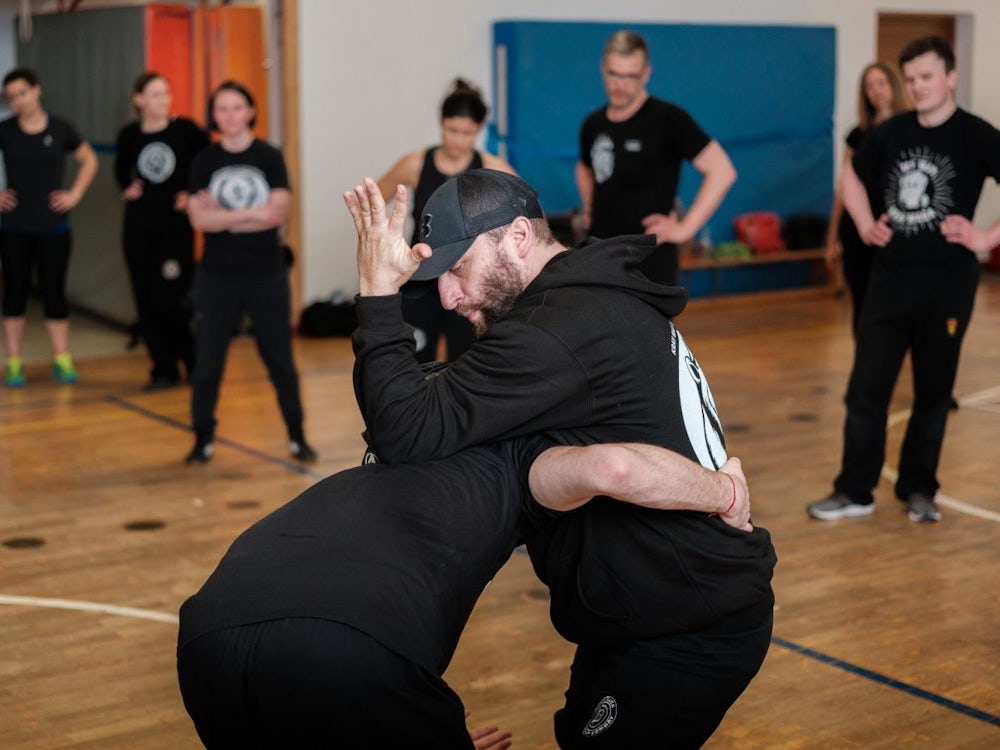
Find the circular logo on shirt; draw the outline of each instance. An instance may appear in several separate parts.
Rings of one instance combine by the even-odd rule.
[[[601,133],[595,139],[591,147],[591,160],[592,170],[594,174],[595,182],[599,184],[604,182],[612,176],[614,169],[614,143],[610,136]]]
[[[269,186],[263,173],[254,167],[243,165],[223,167],[213,173],[208,188],[209,193],[220,206],[226,209],[243,209],[266,204],[269,198]]]
[[[934,153],[926,148],[908,150],[898,156],[890,172],[885,193],[886,213],[895,231],[910,236],[922,231],[937,231],[940,222],[954,208],[954,198],[951,185],[956,173],[950,159],[945,155]]]
[[[584,728],[582,733],[584,737],[593,737],[605,731],[613,724],[617,717],[618,707],[616,700],[610,696],[604,696],[599,702],[588,722]]]
[[[171,148],[162,142],[155,141],[148,144],[140,151],[137,161],[137,172],[144,179],[150,183],[157,184],[164,182],[173,174],[176,164],[176,158]]]

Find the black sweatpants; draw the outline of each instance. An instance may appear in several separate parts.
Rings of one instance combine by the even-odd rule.
[[[979,263],[970,251],[967,258],[944,265],[890,267],[875,263],[859,323],[855,359],[848,387],[842,468],[834,483],[835,490],[861,502],[872,502],[885,457],[888,406],[906,353],[910,351],[913,376],[913,404],[901,451],[895,494],[901,501],[918,492],[933,497],[938,489],[937,470],[963,338],[970,322],[979,275]]]
[[[65,320],[69,313],[65,290],[72,240],[71,232],[67,230],[58,234],[40,235],[23,234],[0,230],[0,266],[2,266],[3,294],[2,312],[5,317],[22,317],[25,313],[32,282],[32,271],[37,269],[39,287],[42,297],[45,318],[51,320]]]
[[[307,618],[290,618],[208,632],[179,650],[177,663],[180,688],[185,706],[207,750],[319,750],[371,748],[425,748],[467,750],[473,748],[460,699],[440,677],[405,659],[361,631],[336,622]]]
[[[239,330],[245,313],[249,315],[258,350],[275,388],[279,405],[290,439],[301,441],[303,437],[303,412],[300,399],[298,375],[293,360],[290,318],[290,292],[286,271],[262,277],[241,277],[222,274],[199,266],[195,272],[194,290],[195,320],[195,366],[192,381],[192,422],[198,437],[213,436],[216,423],[215,412],[227,354],[231,339]]]
[[[561,750],[643,750],[648,747],[666,750],[695,750],[704,744],[760,668],[770,644],[773,618],[770,614],[760,625],[742,633],[712,632],[674,635],[618,647],[577,647],[564,707],[555,714],[555,735]]]
[[[848,287],[852,302],[852,330],[856,339],[860,321],[860,316],[870,279],[874,253],[877,249],[861,244],[852,244],[848,241],[842,241],[842,260],[844,277]]]
[[[171,232],[127,224],[123,228],[123,246],[142,337],[152,362],[151,379],[180,379],[179,364],[183,364],[188,377],[193,372],[194,344],[191,326],[190,294],[193,274],[193,235],[192,231]]]

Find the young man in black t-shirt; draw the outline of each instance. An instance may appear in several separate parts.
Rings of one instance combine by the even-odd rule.
[[[934,36],[915,40],[900,53],[900,64],[915,110],[890,119],[873,132],[843,173],[844,202],[863,240],[875,253],[873,270],[859,324],[855,361],[849,382],[842,465],[831,496],[808,505],[809,515],[822,520],[868,516],[874,511],[873,491],[879,480],[885,452],[887,414],[892,392],[907,350],[911,353],[914,395],[912,410],[901,451],[895,494],[915,522],[940,520],[940,511],[934,499],[939,487],[937,470],[962,341],[970,321],[979,275],[978,255],[1000,243],[1000,221],[983,232],[971,223],[985,178],[1000,179],[1000,130],[957,106],[954,95],[957,78],[950,44]]]
[[[608,103],[588,115],[581,128],[579,160],[576,166],[576,180],[582,203],[585,227],[592,236],[605,239],[624,235],[654,233],[659,247],[650,260],[650,269],[662,283],[676,284],[678,265],[678,244],[693,238],[715,211],[735,179],[736,173],[724,149],[706,134],[686,111],[675,105],[650,96],[646,88],[652,71],[644,38],[632,31],[617,31],[605,45],[601,67]],[[681,221],[675,213],[675,202],[683,160],[689,160],[704,178],[694,201]]]

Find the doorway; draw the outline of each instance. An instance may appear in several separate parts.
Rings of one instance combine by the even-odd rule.
[[[960,107],[968,108],[970,103],[972,16],[967,14],[929,14],[879,13],[877,21],[877,59],[888,64],[903,78],[897,64],[900,51],[913,40],[924,36],[935,35],[942,37],[952,45],[956,58],[956,66],[959,72],[956,99]]]

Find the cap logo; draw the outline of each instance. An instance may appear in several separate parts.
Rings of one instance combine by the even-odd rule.
[[[422,217],[419,235],[425,242],[430,237],[432,230],[432,226],[433,214],[429,213],[424,213]]]

